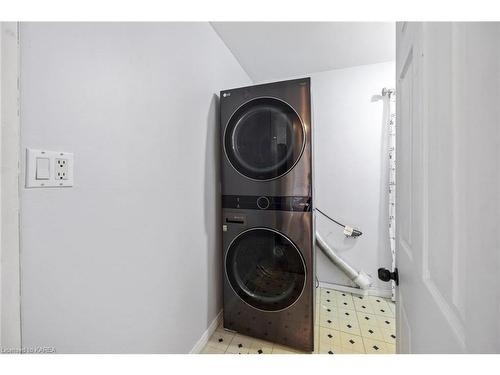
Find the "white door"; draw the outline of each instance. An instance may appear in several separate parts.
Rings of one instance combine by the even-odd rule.
[[[397,23],[397,185],[396,248],[400,282],[397,294],[397,349],[399,353],[483,353],[500,352],[500,54],[500,23]]]

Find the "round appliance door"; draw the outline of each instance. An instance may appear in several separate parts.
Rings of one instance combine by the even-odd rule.
[[[305,285],[306,271],[305,264],[297,247],[285,236],[276,231],[265,228],[257,228],[242,232],[231,244],[226,255],[225,263],[226,273],[231,286],[237,295],[245,302],[255,308],[266,311],[277,311],[285,309],[293,304],[301,295]]]
[[[305,144],[305,133],[303,125],[297,113],[286,102],[273,98],[257,98],[246,103],[237,110],[231,117],[225,132],[224,146],[227,157],[235,169],[244,176],[257,180],[268,180],[280,177],[289,172],[300,158]]]

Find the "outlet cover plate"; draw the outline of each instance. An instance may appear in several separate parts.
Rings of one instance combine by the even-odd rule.
[[[74,185],[73,175],[74,157],[72,153],[57,151],[39,150],[27,148],[26,157],[26,188],[41,188],[64,187],[70,187]],[[37,159],[41,159],[40,158],[49,160],[49,178],[37,179]],[[66,161],[64,169],[65,173],[64,179],[57,178],[57,160],[64,160]]]

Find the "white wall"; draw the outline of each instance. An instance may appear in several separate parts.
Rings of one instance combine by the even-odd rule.
[[[364,234],[356,239],[344,237],[342,228],[334,224],[317,213],[317,229],[331,246],[347,261],[357,269],[361,269],[373,276],[374,287],[380,289],[390,289],[390,284],[378,281],[377,274],[378,267],[391,267],[391,258],[388,237],[387,192],[387,129],[383,123],[383,100],[374,101],[373,97],[380,94],[383,87],[395,88],[395,62],[382,63],[311,74],[314,113],[315,165],[315,181],[316,207],[342,223],[359,228]],[[325,257],[318,247],[317,256],[317,273],[319,281],[350,286],[355,285]]]
[[[22,322],[23,346],[54,346],[58,352],[121,352],[188,353],[222,307],[218,175],[218,100],[215,94],[221,89],[249,84],[250,80],[208,23],[128,24],[82,24],[26,23],[21,25],[21,106],[22,146],[75,152],[75,186],[69,189],[22,189]]]

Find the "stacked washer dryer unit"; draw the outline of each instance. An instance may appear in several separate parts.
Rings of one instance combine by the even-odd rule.
[[[312,194],[312,155],[311,130],[310,78],[300,79],[222,91],[220,98],[220,112],[222,144],[222,205],[224,280],[224,327],[229,330],[312,352],[314,341],[314,276]]]

